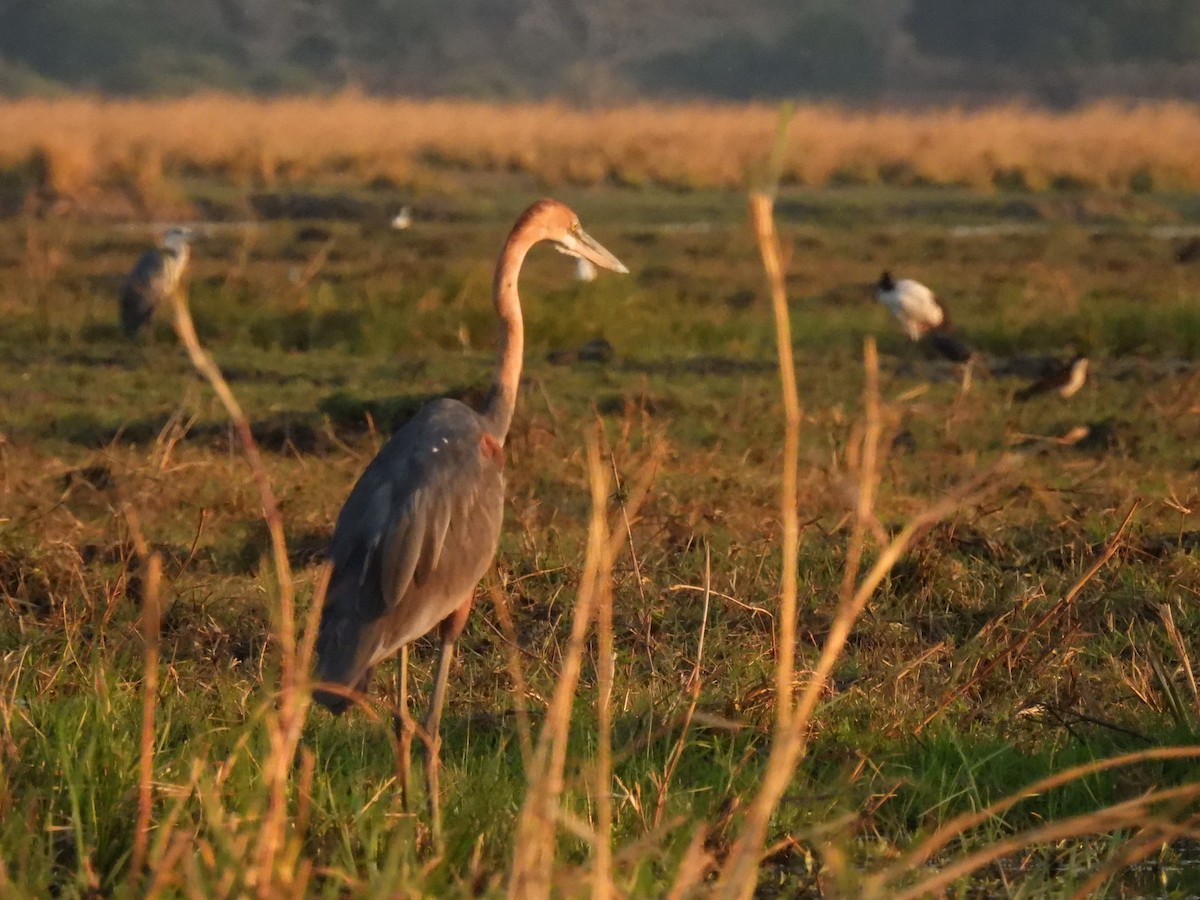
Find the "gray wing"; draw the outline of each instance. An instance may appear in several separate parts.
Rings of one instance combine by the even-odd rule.
[[[400,645],[427,631],[461,605],[491,563],[500,534],[504,488],[502,462],[477,413],[457,401],[443,400],[430,404],[388,441],[355,485],[340,514],[329,549],[333,570],[318,637],[318,674],[325,680],[354,685],[380,645]]]
[[[135,334],[151,317],[157,303],[164,295],[166,284],[166,266],[161,250],[151,249],[141,256],[127,277],[121,290],[120,301],[120,317],[123,330],[128,334]]]

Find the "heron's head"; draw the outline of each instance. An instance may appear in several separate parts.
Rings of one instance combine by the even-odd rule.
[[[161,241],[161,245],[166,248],[176,251],[183,249],[194,237],[194,231],[188,227],[182,226],[174,226],[166,231]]]
[[[626,266],[582,229],[578,216],[568,207],[556,200],[544,199],[531,206],[518,222],[518,229],[529,229],[533,241],[544,240],[552,242],[558,251],[571,256],[587,260],[597,266],[619,273],[628,273]]]

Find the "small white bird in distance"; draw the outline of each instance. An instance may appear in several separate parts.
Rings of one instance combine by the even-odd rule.
[[[413,221],[412,211],[410,206],[404,205],[392,219],[390,224],[392,229],[399,230],[403,230],[408,228],[412,225]]]
[[[575,275],[576,281],[589,282],[594,281],[597,277],[597,270],[594,264],[590,261],[582,257],[576,257]]]
[[[961,363],[967,362],[973,355],[972,349],[955,333],[948,316],[932,291],[921,283],[911,279],[894,280],[890,272],[885,271],[875,286],[875,298],[889,310],[911,341],[916,342],[926,338],[935,350],[950,361]]]

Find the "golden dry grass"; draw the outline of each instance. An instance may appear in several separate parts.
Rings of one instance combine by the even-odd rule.
[[[382,176],[403,183],[433,167],[529,173],[549,183],[658,183],[685,187],[744,186],[774,139],[778,113],[772,105],[642,104],[586,111],[556,103],[491,104],[466,101],[381,100],[354,94],[267,100],[212,94],[172,100],[107,100],[89,97],[11,100],[0,103],[0,166],[18,165],[36,155],[46,162],[45,178],[56,191],[70,196],[117,177],[145,192],[166,174],[213,172],[258,184],[339,172],[366,179]],[[820,185],[838,181],[957,184],[985,187],[1000,183],[1042,188],[1062,179],[1105,188],[1151,187],[1173,189],[1200,188],[1200,107],[1175,103],[1129,106],[1106,102],[1062,115],[1010,105],[974,111],[957,110],[863,112],[812,104],[798,108],[780,174],[784,182]]]

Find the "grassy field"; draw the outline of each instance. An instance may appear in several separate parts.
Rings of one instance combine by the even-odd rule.
[[[315,896],[500,895],[510,874],[528,783],[520,743],[522,709],[538,729],[563,671],[589,536],[589,435],[611,479],[603,509],[621,540],[611,571],[615,644],[612,784],[597,788],[600,645],[585,642],[551,868],[556,895],[590,893],[606,795],[613,813],[612,883],[620,896],[704,896],[734,846],[773,749],[780,570],[779,495],[784,429],[772,315],[741,192],[602,186],[556,190],[633,274],[576,284],[564,257],[537,250],[521,281],[528,338],[526,380],[509,444],[506,534],[460,646],[444,723],[446,850],[432,853],[424,816],[400,809],[386,703],[391,674],[377,677],[378,707],[336,719],[313,709],[304,722],[277,848],[260,838],[271,816],[280,643],[271,623],[279,591],[254,479],[212,390],[193,373],[164,316],[147,343],[128,343],[116,328],[115,290],[150,231],[72,217],[0,219],[0,887],[5,896],[288,895],[302,885]],[[862,483],[864,339],[875,335],[880,350],[880,480],[862,551],[866,568],[904,523],[1011,452],[1016,460],[982,495],[923,532],[878,588],[835,663],[801,761],[770,821],[756,897],[897,892],[947,871],[956,896],[1064,896],[1087,886],[1117,896],[1195,892],[1197,760],[1157,756],[1067,781],[953,831],[927,862],[903,856],[940,828],[1068,767],[1124,753],[1197,743],[1200,703],[1191,675],[1200,608],[1200,263],[1176,261],[1200,208],[1192,196],[1069,191],[1039,194],[851,186],[785,190],[778,200],[800,400],[798,690],[805,684],[837,619]],[[334,518],[352,482],[391,428],[432,395],[480,398],[492,361],[491,265],[510,221],[543,187],[528,173],[465,173],[404,233],[373,221],[213,223],[196,243],[188,291],[199,331],[249,415],[281,507],[303,621]],[[885,266],[934,286],[986,361],[964,394],[955,371],[905,342],[866,290]],[[164,562],[151,781],[139,777],[145,657],[139,626],[146,581],[133,522]],[[1010,399],[1037,358],[1077,349],[1091,356],[1094,376],[1076,398]],[[153,798],[147,876],[132,870],[140,787],[150,784]],[[413,681],[422,711],[435,653],[427,640],[414,650]],[[507,597],[524,686],[515,688],[511,647],[490,597]],[[203,179],[174,188],[209,200],[237,189]],[[582,362],[574,351],[597,337],[612,345],[611,358]],[[383,210],[410,198],[382,184],[364,197]],[[955,862],[992,848],[997,860],[954,876]],[[635,511],[632,489],[655,459],[648,493]]]

